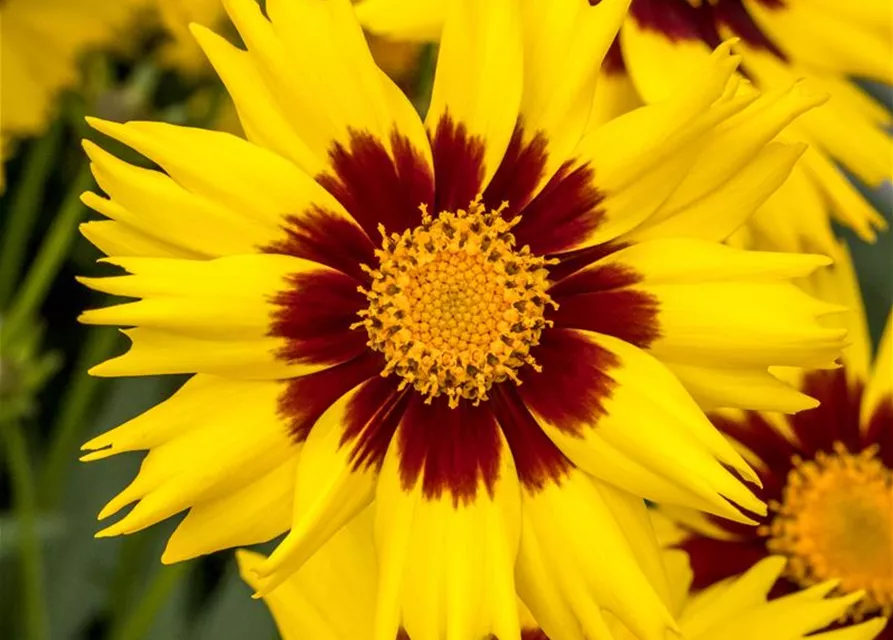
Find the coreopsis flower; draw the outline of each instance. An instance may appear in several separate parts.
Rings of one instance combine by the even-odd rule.
[[[852,228],[863,240],[874,241],[876,229],[885,229],[887,224],[838,169],[840,165],[872,188],[890,179],[893,148],[889,131],[893,121],[889,111],[850,80],[853,75],[889,84],[893,81],[893,35],[888,4],[877,0],[817,4],[782,0],[632,0],[629,14],[604,63],[594,118],[609,118],[646,102],[664,99],[723,39],[738,37],[735,50],[743,56],[742,72],[759,88],[766,91],[801,78],[832,96],[828,104],[799,119],[786,133],[788,138],[810,143],[810,147],[786,184],[751,218],[746,231],[783,250],[832,252],[834,241],[829,222],[832,218]],[[358,12],[363,23],[374,32],[392,38],[419,40],[437,39],[447,0],[363,0]]]
[[[770,141],[787,122],[819,101],[796,86],[759,98],[735,96],[737,60],[723,44],[672,98],[588,130],[587,123],[599,66],[625,15],[626,1],[558,3],[549,22],[517,0],[457,1],[445,27],[430,107],[424,123],[372,59],[348,1],[268,0],[266,17],[252,0],[228,0],[225,5],[248,50],[240,50],[201,27],[194,32],[232,95],[248,138],[152,122],[91,124],[149,158],[159,170],[134,167],[87,142],[96,178],[108,199],[89,192],[83,200],[110,220],[86,223],[83,233],[130,275],[85,279],[91,288],[140,300],[84,313],[83,322],[127,326],[131,350],[93,369],[96,375],[194,374],[170,400],[85,445],[88,460],[135,450],[149,450],[137,477],[99,513],[102,519],[135,502],[132,511],[98,535],[132,533],[189,508],[161,558],[167,562],[289,534],[258,570],[262,592],[271,592],[369,504],[373,504],[380,583],[375,636],[392,640],[400,625],[419,637],[433,637],[432,625],[446,625],[446,637],[519,636],[516,591],[536,615],[599,636],[605,606],[644,638],[660,638],[673,623],[645,571],[653,562],[641,496],[747,521],[735,505],[759,514],[766,509],[729,469],[756,480],[745,461],[709,423],[697,403],[795,411],[816,403],[768,374],[768,366],[832,367],[845,332],[817,320],[838,308],[811,298],[789,282],[828,262],[823,257],[741,251],[719,244],[781,183],[803,149]]]
[[[767,595],[783,569],[785,562],[780,556],[763,559],[744,573],[695,593],[689,593],[692,576],[685,553],[665,550],[661,559],[666,567],[667,606],[678,617],[680,630],[686,640],[798,640],[826,626],[859,600],[859,593],[827,598],[836,585],[833,581],[827,581],[800,594],[767,599]],[[371,640],[377,590],[375,552],[368,515],[364,515],[336,535],[312,558],[279,588],[264,598],[283,640]],[[539,624],[520,599],[517,604],[522,625],[521,640],[560,640],[583,637],[571,630]],[[807,637],[823,640],[873,640],[884,625],[884,619],[875,618],[837,631],[816,633]],[[242,576],[255,589],[259,584],[253,571],[264,563],[263,555],[240,550],[237,555]],[[608,635],[597,636],[618,640],[640,639],[606,612]],[[400,640],[415,640],[426,635],[410,635],[403,629],[396,637]]]
[[[685,519],[692,533],[681,545],[691,556],[697,588],[742,571],[766,555],[775,554],[789,558],[780,589],[785,592],[806,589],[826,580],[837,580],[841,593],[864,591],[866,595],[848,613],[854,619],[893,613],[893,400],[893,343],[889,321],[873,368],[857,285],[846,252],[842,251],[836,267],[813,277],[809,286],[824,298],[840,301],[855,310],[849,317],[852,345],[845,351],[842,368],[801,375],[800,387],[822,403],[818,408],[788,417],[757,412],[722,412],[711,416],[715,425],[750,451],[763,486],[757,493],[770,504],[769,514],[758,517],[759,527],[745,527],[712,518]],[[886,628],[883,638],[893,637],[893,628]]]
[[[0,4],[0,75],[4,87],[0,95],[0,160],[8,154],[11,139],[41,134],[52,116],[55,98],[61,90],[72,86],[79,80],[78,63],[85,50],[112,39],[127,22],[139,2],[134,0],[111,2],[104,0],[6,0]]]

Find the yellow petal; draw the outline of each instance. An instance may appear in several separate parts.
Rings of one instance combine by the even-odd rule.
[[[104,221],[92,221],[83,223],[78,227],[83,236],[102,252],[110,256],[136,257],[183,258],[195,259],[201,256],[186,250],[182,249],[161,240],[156,240],[131,226],[127,224],[111,220]]]
[[[796,388],[772,375],[766,367],[754,366],[710,366],[673,361],[668,361],[664,364],[672,371],[697,402],[700,407],[706,411],[728,407],[743,408],[758,407],[762,410],[795,413],[817,407],[818,401],[800,392]]]
[[[185,253],[202,257],[216,257],[229,254],[253,252],[281,238],[283,233],[273,222],[253,219],[232,208],[229,204],[222,204],[189,191],[161,172],[134,166],[120,160],[89,141],[84,141],[84,148],[90,158],[92,171],[100,187],[110,196],[108,200],[88,191],[83,197],[84,203],[107,217],[135,228],[153,240],[173,245]]]
[[[615,382],[610,395],[603,403],[604,415],[593,417],[593,425],[584,427],[580,433],[567,434],[540,416],[536,417],[547,434],[573,462],[589,473],[636,495],[708,511],[743,522],[752,522],[729,504],[730,500],[756,513],[765,513],[765,506],[722,465],[731,466],[746,478],[755,480],[756,476],[740,456],[710,423],[674,376],[657,360],[635,347],[615,338],[589,332],[579,332],[582,336],[614,354],[620,363],[606,373]],[[678,465],[677,460],[686,460],[685,466]]]
[[[376,598],[376,565],[372,534],[371,509],[369,509],[336,533],[327,543],[281,586],[263,598],[270,609],[283,640],[372,640],[370,621],[373,617]],[[246,551],[236,553],[242,577],[255,590],[260,586],[255,570],[266,560],[261,555]]]
[[[153,258],[112,258],[105,260],[129,271],[132,275],[97,278],[80,278],[81,282],[93,289],[114,295],[142,299],[138,301],[82,312],[80,321],[89,324],[139,326],[181,333],[212,340],[261,338],[269,334],[277,306],[272,302],[276,295],[289,288],[288,277],[296,273],[308,274],[329,272],[326,268],[312,262],[283,255],[259,254],[233,256],[207,261]]]
[[[750,237],[739,246],[769,250],[834,255],[837,243],[831,225],[831,207],[823,192],[823,188],[807,170],[805,162],[800,161],[792,170],[780,187],[767,199],[747,221],[747,226],[740,230]],[[811,151],[807,147],[805,155]]]
[[[704,147],[701,155],[679,186],[656,213],[654,217],[658,219],[671,216],[675,212],[698,201],[718,188],[722,188],[728,181],[736,176],[752,162],[760,151],[797,117],[825,102],[828,96],[808,91],[799,83],[784,89],[764,94],[745,109],[719,125]],[[800,154],[804,150],[800,144]]]
[[[262,147],[269,149],[290,160],[311,176],[323,172],[325,164],[300,137],[287,117],[288,103],[278,103],[276,88],[268,85],[252,55],[236,48],[223,38],[206,28],[192,25],[192,32],[226,87],[235,105],[242,126],[248,140]]]
[[[95,366],[88,371],[93,376],[108,377],[194,373],[204,373],[236,378],[253,379],[280,379],[304,375],[327,368],[327,364],[298,365],[289,363],[277,357],[284,345],[283,339],[268,337],[221,341],[141,327],[121,331],[131,340],[130,349],[125,353]]]
[[[608,0],[592,8],[587,0],[547,3],[528,0],[520,5],[524,39],[524,72],[521,111],[525,128],[528,132],[544,132],[548,141],[547,167],[542,179],[547,180],[568,157],[578,142],[587,123],[603,58],[615,37],[629,5],[629,0]]]
[[[380,569],[379,598],[374,627],[374,640],[393,640],[401,623],[413,640],[433,640],[487,637],[490,633],[501,638],[519,638],[521,632],[515,593],[513,571],[518,546],[521,513],[520,490],[514,465],[503,438],[498,479],[490,494],[482,484],[472,501],[455,503],[450,495],[434,498],[423,497],[421,477],[414,486],[405,488],[401,477],[398,447],[391,445],[385,458],[376,495],[375,516],[375,536]]]
[[[862,425],[867,425],[870,418],[878,409],[882,403],[891,403],[893,399],[893,312],[888,317],[875,360],[872,374],[867,383],[862,402],[860,421]]]
[[[662,215],[660,210],[649,220],[630,234],[630,238],[639,241],[657,238],[685,237],[719,241],[724,240],[751,218],[757,210],[783,183],[804,151],[806,145],[785,145],[770,142],[753,160],[711,193],[679,209],[674,213]]]
[[[890,84],[893,80],[893,68],[889,30],[867,30],[852,21],[842,20],[833,13],[808,3],[792,3],[780,8],[767,6],[758,0],[742,0],[746,9],[761,30],[785,52],[795,59],[823,69],[856,76],[865,76]]]
[[[449,3],[442,36],[431,102],[425,122],[432,136],[439,124],[449,118],[457,125],[464,125],[469,135],[484,144],[484,172],[482,189],[487,184],[499,165],[513,132],[521,105],[523,62],[522,31],[518,3],[512,0],[493,0],[486,2],[471,0],[458,0]]]
[[[608,637],[601,609],[613,612],[644,640],[663,640],[667,630],[676,626],[661,598],[649,582],[630,544],[649,542],[652,547],[646,554],[656,553],[656,542],[647,529],[634,531],[644,523],[617,517],[617,507],[623,502],[641,502],[573,469],[557,484],[550,483],[535,493],[523,492],[523,522],[517,572],[519,594],[549,637],[580,639],[594,637]]]
[[[153,122],[114,123],[90,118],[89,123],[99,131],[131,147],[156,163],[186,190],[213,202],[223,203],[250,220],[271,229],[280,229],[287,215],[300,215],[315,206],[331,212],[347,222],[353,222],[337,201],[308,175],[279,155],[230,134]]]
[[[430,157],[421,121],[414,113],[410,119],[402,117],[412,113],[409,109],[390,109],[389,81],[379,70],[372,58],[348,0],[336,0],[329,2],[268,2],[266,8],[270,20],[266,19],[254,0],[225,0],[225,5],[250,54],[252,63],[270,91],[282,116],[320,163],[327,164],[334,143],[347,144],[356,132],[372,135],[388,149],[391,135],[395,129],[408,138],[424,157]],[[242,89],[250,89],[250,71],[242,77]],[[229,74],[238,73],[238,63]],[[243,100],[258,98],[245,95]]]
[[[279,293],[294,289],[296,285],[288,279],[297,274],[310,277],[333,272],[317,263],[282,255],[260,254],[225,257],[209,261],[150,258],[116,258],[107,260],[130,271],[132,275],[103,278],[80,278],[82,282],[94,289],[120,296],[139,297],[143,300],[82,312],[80,321],[88,324],[136,326],[128,332],[135,346],[129,353],[100,367],[96,372],[114,376],[111,370],[128,370],[123,358],[129,361],[131,374],[184,372],[194,372],[218,373],[213,363],[219,363],[239,377],[246,376],[285,377],[303,374],[338,362],[307,361],[279,356],[280,351],[300,339],[270,336],[281,308],[276,301]],[[240,373],[239,365],[254,364]],[[163,340],[169,337],[172,341],[165,346]],[[226,354],[234,358],[228,364]],[[346,353],[336,357],[351,357]]]
[[[165,564],[183,561],[194,557],[230,548],[267,542],[287,531],[290,525],[293,502],[295,468],[298,456],[294,455],[281,464],[243,486],[211,499],[195,503],[170,537],[161,558]]]
[[[340,529],[371,503],[375,492],[377,468],[366,466],[354,467],[353,448],[346,439],[346,427],[357,418],[349,413],[354,406],[355,397],[364,390],[362,385],[343,396],[328,409],[313,426],[303,446],[295,474],[294,503],[290,532],[270,556],[256,570],[259,580],[258,592],[262,595],[270,593],[298,569]],[[364,386],[379,382],[377,378]],[[377,415],[368,416],[370,423]]]
[[[443,26],[447,4],[446,0],[362,0],[355,5],[357,18],[364,27],[372,33],[397,40],[404,40],[424,42],[435,41],[439,39]]]
[[[718,48],[700,71],[669,100],[638,109],[613,120],[587,134],[578,146],[579,163],[588,163],[594,171],[596,187],[606,196],[598,211],[602,218],[593,233],[579,241],[579,247],[609,241],[637,226],[650,217],[680,184],[699,156],[701,150],[717,125],[745,107],[754,97],[733,97],[726,90],[739,59],[728,55],[730,43]]]
[[[665,99],[673,95],[681,84],[697,69],[701,67],[710,55],[710,49],[702,40],[681,38],[671,39],[659,30],[640,25],[633,14],[628,17],[622,28],[620,39],[626,66],[639,93],[648,103]]]
[[[607,122],[624,114],[640,107],[643,103],[630,78],[626,72],[621,70],[608,70],[603,68],[600,72],[587,127],[587,131],[603,125]]]
[[[863,240],[874,242],[876,236],[875,229],[887,229],[887,222],[858,191],[852,183],[842,174],[837,166],[821,151],[812,146],[804,154],[802,163],[830,203],[832,215],[839,221],[853,229]]]
[[[278,410],[278,400],[283,388],[278,382],[250,382],[217,378],[188,385],[171,399],[115,431],[88,443],[89,448],[108,444],[114,451],[151,447],[135,479],[100,512],[100,520],[109,517],[131,502],[139,501],[123,519],[100,532],[99,536],[109,536],[138,531],[173,515],[195,504],[227,494],[255,480],[285,461],[295,453],[286,425]]]
[[[819,299],[840,305],[846,309],[844,313],[831,315],[825,320],[829,326],[841,327],[847,330],[847,346],[844,350],[842,360],[846,367],[846,371],[851,380],[858,380],[863,384],[869,377],[872,347],[859,284],[849,250],[845,242],[836,240],[833,254],[834,264],[818,270],[802,283],[803,289]]]

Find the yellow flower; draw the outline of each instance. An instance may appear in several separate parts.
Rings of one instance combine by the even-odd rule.
[[[770,141],[793,117],[821,101],[794,87],[762,97],[735,97],[737,59],[722,45],[672,98],[587,130],[599,65],[626,13],[625,1],[557,3],[550,21],[517,0],[456,1],[441,45],[431,107],[423,123],[397,87],[375,65],[348,1],[268,0],[266,18],[252,0],[227,0],[226,7],[248,50],[243,52],[202,27],[194,31],[234,98],[247,138],[151,122],[92,124],[152,160],[160,171],[130,165],[87,142],[97,181],[109,198],[87,193],[84,202],[111,219],[84,224],[84,234],[130,275],[84,279],[94,289],[141,300],[83,313],[83,322],[126,326],[132,349],[92,370],[97,375],[195,374],[170,400],[85,445],[90,460],[134,450],[150,450],[136,479],[101,511],[102,519],[137,501],[130,513],[98,535],[132,533],[189,508],[162,557],[167,562],[289,534],[258,570],[264,593],[280,584],[368,505],[373,504],[380,583],[375,636],[392,640],[400,625],[426,639],[443,623],[448,638],[518,637],[516,594],[553,627],[598,635],[605,606],[644,638],[660,638],[673,621],[646,575],[656,553],[641,497],[693,507],[745,522],[766,508],[730,471],[756,476],[710,424],[696,402],[792,411],[816,404],[768,374],[768,366],[831,367],[846,332],[821,326],[817,317],[839,309],[806,296],[790,282],[829,262],[823,257],[740,251],[721,244],[783,180],[803,148]]]
[[[53,113],[54,101],[59,91],[75,84],[78,79],[78,63],[81,55],[89,48],[120,36],[123,28],[139,3],[133,0],[108,1],[104,0],[6,0],[0,3],[0,76],[2,83],[0,94],[0,156],[8,155],[9,139],[41,134]]]
[[[771,505],[769,514],[758,519],[760,527],[739,527],[720,520],[682,517],[693,531],[681,546],[691,554],[698,588],[741,571],[768,554],[782,554],[789,559],[782,588],[787,592],[805,588],[829,579],[837,581],[842,592],[864,591],[866,595],[850,613],[853,618],[893,613],[893,372],[893,338],[889,321],[876,361],[871,365],[870,346],[858,286],[845,248],[841,248],[836,266],[816,273],[806,285],[819,297],[846,305],[854,311],[845,317],[852,343],[844,353],[842,368],[795,375],[799,387],[822,402],[818,408],[785,418],[776,414],[724,411],[710,416],[717,427],[747,448],[763,483],[760,496]]]
[[[660,571],[653,576],[667,584],[664,594],[668,607],[678,619],[679,630],[687,640],[799,640],[834,621],[859,598],[859,594],[827,598],[836,585],[831,580],[799,594],[770,599],[767,595],[786,564],[783,558],[772,557],[762,560],[742,575],[733,577],[700,592],[690,593],[692,573],[684,552],[668,550],[661,559],[666,571]],[[264,597],[283,640],[373,640],[372,625],[378,588],[376,576],[375,551],[369,514],[365,513],[325,544],[322,549],[280,587]],[[875,619],[836,630],[807,636],[820,640],[873,640],[884,625],[884,619]],[[520,640],[558,640],[583,638],[578,632],[546,633],[519,599],[516,605],[522,623]],[[263,555],[239,550],[237,557],[243,579],[256,589],[259,585],[254,571],[264,563]],[[632,633],[608,612],[604,611],[609,635],[587,636],[617,640],[635,640],[640,637]],[[402,628],[396,640],[417,640],[437,635],[409,634]]]
[[[760,89],[769,90],[800,79],[832,96],[827,105],[804,116],[787,131],[784,138],[810,143],[810,147],[789,180],[761,208],[748,225],[748,231],[781,250],[832,252],[834,241],[829,222],[832,218],[850,227],[865,240],[874,241],[876,229],[886,229],[886,223],[834,164],[838,163],[872,188],[891,177],[893,150],[889,129],[892,123],[890,112],[850,81],[850,76],[866,77],[889,84],[893,81],[893,45],[889,3],[884,0],[808,3],[791,0],[632,0],[629,14],[601,70],[603,76],[593,118],[610,118],[642,104],[666,98],[724,38],[738,37],[734,50],[744,56],[742,70]],[[441,25],[447,0],[363,0],[357,11],[364,25],[378,35],[416,40],[436,39]]]
[[[53,101],[59,90],[77,82],[79,56],[90,47],[121,35],[121,29],[131,15],[136,2],[107,2],[103,0],[7,0],[0,5],[0,23],[2,27],[0,38],[0,73],[4,88],[0,95],[0,133],[4,137],[40,134],[52,113]]]

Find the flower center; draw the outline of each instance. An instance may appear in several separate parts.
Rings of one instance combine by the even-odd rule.
[[[787,570],[789,577],[804,586],[836,578],[844,592],[863,590],[867,593],[850,613],[856,621],[865,615],[880,612],[888,616],[893,610],[893,499],[893,474],[875,456],[878,447],[870,447],[857,454],[850,454],[841,443],[836,442],[833,455],[820,452],[810,461],[795,460],[795,467],[789,473],[781,504],[769,504],[778,514],[764,533],[770,536],[768,550],[790,557]]]
[[[403,378],[400,389],[410,385],[427,397],[426,402],[442,394],[448,395],[449,407],[456,407],[461,397],[479,404],[493,384],[509,379],[520,384],[516,371],[525,364],[540,370],[529,352],[539,341],[543,329],[551,323],[543,318],[546,305],[556,306],[547,294],[549,260],[531,255],[528,246],[516,250],[514,236],[509,232],[519,219],[505,220],[500,210],[487,210],[476,200],[465,210],[443,212],[433,219],[422,206],[422,224],[399,235],[384,235],[382,249],[375,251],[380,263],[378,269],[365,268],[373,280],[370,289],[361,289],[370,302],[355,327],[364,326],[369,334],[368,346],[383,353],[387,362],[382,375],[395,373]]]

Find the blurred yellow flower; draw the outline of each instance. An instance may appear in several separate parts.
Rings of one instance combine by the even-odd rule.
[[[52,116],[55,99],[60,91],[78,82],[80,56],[86,49],[120,37],[134,11],[144,0],[5,0],[0,3],[0,163],[6,162],[16,138],[41,134]],[[0,164],[0,193],[5,189],[5,172]]]
[[[125,37],[123,31],[134,11],[145,0],[6,0],[0,4],[0,77],[3,86],[0,92],[0,137],[5,138],[41,134],[52,113],[53,101],[59,91],[78,82],[78,61],[84,50],[103,42]]]

